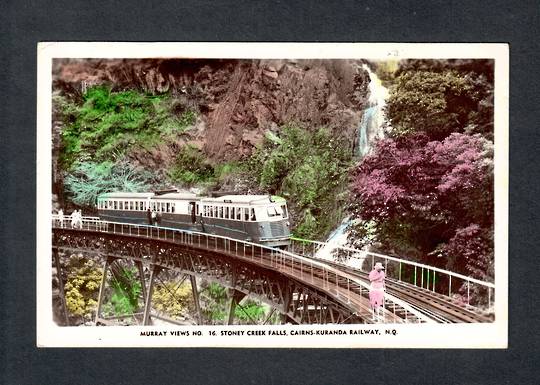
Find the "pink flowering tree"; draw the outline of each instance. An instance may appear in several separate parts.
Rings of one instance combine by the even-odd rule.
[[[351,186],[353,197],[352,211],[354,216],[375,227],[376,243],[381,250],[406,256],[483,279],[492,275],[493,247],[493,147],[491,142],[479,134],[473,135],[453,133],[441,141],[431,141],[425,134],[417,133],[396,138],[380,140],[376,145],[372,154],[365,158],[353,172]]]

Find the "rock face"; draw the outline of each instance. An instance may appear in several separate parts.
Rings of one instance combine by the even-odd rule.
[[[173,97],[184,100],[199,112],[199,120],[191,138],[204,152],[208,158],[214,161],[233,160],[248,156],[267,130],[276,132],[279,126],[290,123],[295,123],[314,128],[325,126],[339,136],[348,137],[353,147],[367,98],[367,87],[369,80],[359,61],[345,60],[224,60],[146,59],[105,60],[61,59],[53,63],[53,89],[66,93],[79,94],[92,85],[107,84],[117,90],[137,89],[154,94],[169,92]]]

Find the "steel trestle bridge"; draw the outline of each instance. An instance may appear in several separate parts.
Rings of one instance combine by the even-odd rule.
[[[278,313],[282,323],[303,324],[412,323],[459,322],[491,322],[493,316],[470,303],[471,284],[487,291],[489,306],[493,300],[494,285],[440,269],[392,257],[341,247],[332,247],[331,257],[320,252],[328,244],[293,238],[289,252],[249,242],[210,234],[170,228],[103,221],[96,217],[84,217],[78,227],[72,228],[70,218],[52,215],[52,240],[53,258],[59,280],[59,296],[62,302],[66,321],[67,315],[60,259],[61,254],[81,253],[87,257],[103,261],[103,274],[100,285],[95,318],[96,324],[112,324],[117,317],[108,317],[103,314],[104,296],[107,286],[107,276],[114,270],[116,261],[127,261],[136,267],[142,290],[143,312],[133,315],[141,325],[149,325],[154,318],[175,322],[157,313],[152,303],[153,291],[161,276],[171,271],[190,278],[196,317],[193,323],[203,323],[197,280],[202,279],[220,284],[228,289],[230,298],[226,323],[233,325],[235,310],[246,296],[257,299],[273,308],[271,314]],[[367,273],[375,261],[384,261],[388,274],[384,308],[376,317],[369,304],[369,283]],[[461,289],[467,284],[467,302],[452,299],[452,284],[455,292],[459,281]]]

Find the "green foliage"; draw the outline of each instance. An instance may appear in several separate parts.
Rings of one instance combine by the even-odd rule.
[[[103,312],[105,315],[112,316],[128,315],[136,312],[139,307],[139,300],[142,290],[141,282],[138,277],[138,273],[136,267],[125,268],[127,269],[121,268],[115,269],[111,269],[112,273],[112,278],[110,284],[113,290],[112,295],[109,301],[103,305]]]
[[[351,160],[350,150],[345,140],[336,139],[328,130],[321,128],[314,133],[302,128],[292,125],[282,127],[280,138],[265,139],[250,161],[250,166],[252,174],[257,176],[261,188],[286,198],[292,208],[298,215],[294,232],[297,236],[309,238],[318,238],[325,235],[342,219],[339,209],[344,198],[340,195],[345,189],[347,173]]]
[[[178,284],[174,282],[167,282],[163,285],[160,285],[155,287],[152,298],[153,305],[157,310],[165,313],[174,318],[179,317],[192,307],[192,293],[190,284],[185,282],[178,286]]]
[[[91,206],[95,204],[98,195],[105,192],[122,191],[130,192],[147,191],[149,187],[154,181],[154,176],[149,172],[142,170],[138,170],[128,163],[124,162],[112,163],[114,162],[106,161],[101,163],[87,162],[77,162],[69,173],[65,178],[64,183],[67,191],[71,196],[74,203],[81,206]]]
[[[212,322],[216,322],[219,323],[224,320],[227,314],[226,312],[226,308],[228,300],[227,289],[219,284],[213,282],[202,288],[200,292],[201,298],[206,298],[202,302],[202,311],[205,318]]]
[[[65,126],[62,133],[62,140],[63,146],[60,160],[68,167],[85,155],[90,156],[97,161],[110,160],[110,153],[122,154],[131,147],[136,145],[146,147],[150,147],[167,137],[182,133],[186,128],[194,123],[196,118],[195,112],[191,110],[185,110],[178,117],[173,110],[173,101],[166,95],[154,96],[141,93],[133,90],[114,92],[105,86],[91,87],[84,95],[81,105],[76,105],[60,97],[56,99],[57,104],[56,108],[61,110]]]
[[[195,147],[186,144],[181,150],[177,156],[174,165],[169,172],[169,176],[172,181],[191,185],[202,182],[206,182],[214,178],[214,170],[200,150]]]
[[[391,60],[377,61],[375,64],[375,72],[379,79],[382,81],[383,85],[387,86],[391,84],[395,78],[395,74],[398,68],[399,64],[398,60],[393,60],[389,59]]]
[[[227,316],[228,309],[230,304],[230,300],[226,288],[217,283],[211,283],[202,288],[200,293],[202,298],[206,298],[206,301],[203,301],[203,315],[210,321],[216,323],[222,323]],[[265,307],[260,305],[258,302],[250,299],[245,299],[241,305],[236,306],[234,314],[236,320],[242,323],[251,323],[263,320],[265,317]]]
[[[235,318],[245,323],[251,323],[260,321],[264,320],[265,316],[265,307],[262,306],[257,302],[248,298],[248,300],[243,301],[243,303],[235,308]]]
[[[473,72],[460,72],[454,69],[448,69],[442,70],[413,69],[406,71],[401,71],[390,91],[386,112],[393,128],[392,135],[398,136],[420,131],[425,132],[432,139],[441,140],[453,132],[478,133],[490,135],[493,129],[493,84],[489,82],[487,75]]]
[[[102,277],[102,273],[100,267],[91,259],[87,259],[78,255],[72,255],[69,258],[64,269],[67,273],[64,286],[67,309],[72,316],[78,316],[84,319],[91,319],[96,309],[97,303],[97,298]]]

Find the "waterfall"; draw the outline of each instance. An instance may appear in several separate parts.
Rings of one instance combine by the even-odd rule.
[[[348,232],[347,231],[349,226],[353,222],[347,216],[342,222],[339,227],[332,232],[329,236],[327,240],[325,245],[316,252],[315,255],[318,258],[330,260],[332,261],[334,259],[333,252],[336,247],[343,246],[347,243]]]
[[[358,146],[357,155],[362,158],[369,153],[370,147],[374,139],[384,137],[385,121],[384,108],[386,104],[386,100],[389,94],[387,88],[383,86],[381,81],[375,73],[371,70],[367,64],[363,64],[362,68],[368,72],[370,82],[368,87],[369,91],[368,107],[365,110],[360,123],[358,135]]]
[[[368,72],[370,82],[368,87],[369,91],[369,95],[367,107],[364,111],[358,130],[358,138],[357,155],[362,158],[369,153],[372,144],[375,139],[384,137],[385,129],[389,131],[390,127],[385,121],[384,109],[389,93],[387,88],[383,86],[381,81],[377,75],[371,70],[367,64],[363,64],[362,68]],[[331,233],[326,242],[326,245],[317,251],[316,256],[324,259],[333,260],[335,247],[345,246],[348,240],[349,228],[354,222],[349,218],[345,218],[341,223],[338,228]],[[351,260],[350,263],[361,264],[364,257],[359,253],[356,260]],[[360,267],[355,265],[354,267]]]

